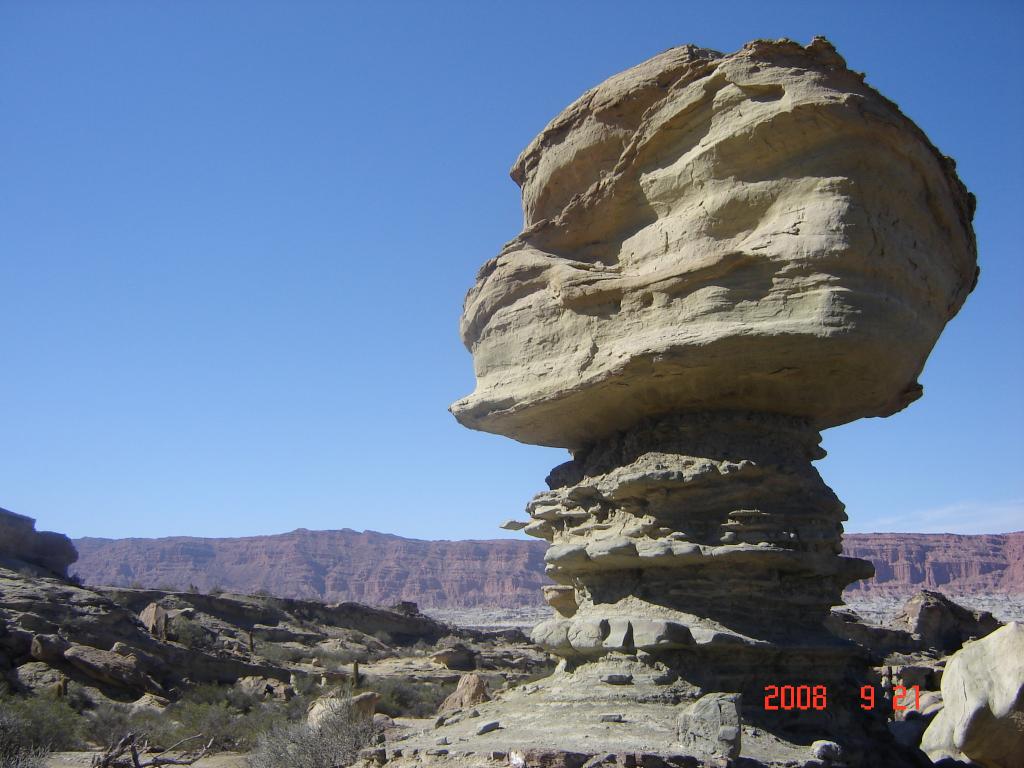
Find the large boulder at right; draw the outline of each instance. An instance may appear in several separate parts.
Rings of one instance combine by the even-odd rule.
[[[927,728],[920,747],[934,762],[948,757],[958,760],[968,760],[985,768],[1024,768],[1024,625],[1013,621],[980,640],[968,643],[948,660],[941,686],[945,706]]]

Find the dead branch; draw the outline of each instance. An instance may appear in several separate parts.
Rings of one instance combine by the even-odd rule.
[[[147,760],[141,760],[139,753],[148,750],[148,743],[139,746],[136,734],[130,733],[110,747],[101,755],[94,755],[91,762],[92,768],[159,768],[163,766],[189,766],[204,757],[212,746],[214,739],[210,739],[202,748],[192,752],[182,751],[176,756],[167,756],[172,752],[179,749],[183,744],[201,738],[202,733],[183,739]]]

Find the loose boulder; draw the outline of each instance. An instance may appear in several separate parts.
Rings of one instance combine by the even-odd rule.
[[[481,676],[475,673],[470,673],[462,676],[459,681],[456,690],[443,701],[438,711],[440,713],[469,709],[476,705],[491,699],[486,683]]]
[[[350,708],[353,720],[372,720],[375,712],[375,707],[381,698],[380,694],[373,692],[365,692],[354,696],[345,698],[330,696],[318,698],[311,704],[307,712],[307,722],[310,727],[317,728],[328,715],[341,709]]]
[[[163,640],[167,638],[168,611],[155,602],[147,605],[139,615],[140,620],[146,628],[153,636]]]
[[[465,645],[458,643],[446,648],[443,648],[432,655],[431,659],[435,662],[449,669],[459,671],[470,671],[476,669],[476,653]]]
[[[993,632],[983,639],[967,644],[949,659],[942,680],[943,707],[924,733],[920,747],[934,762],[946,758],[971,761],[984,768],[1021,768],[1024,764],[1024,625],[1013,622]]]
[[[678,738],[681,745],[700,757],[723,757],[731,760],[739,756],[741,748],[741,698],[739,694],[711,693],[703,696],[691,705],[678,719]]]

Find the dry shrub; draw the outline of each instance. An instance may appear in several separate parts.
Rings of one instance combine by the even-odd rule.
[[[0,703],[0,768],[44,768],[46,757],[48,753],[46,749],[33,746],[28,735],[31,725],[22,717],[10,711]]]
[[[275,728],[261,737],[256,748],[248,758],[249,768],[337,768],[350,765],[357,759],[359,751],[374,740],[374,729],[371,721],[356,714],[348,702],[339,700],[315,727],[302,724]]]

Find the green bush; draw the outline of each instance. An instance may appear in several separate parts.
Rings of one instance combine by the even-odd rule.
[[[130,712],[126,707],[107,703],[101,703],[83,717],[84,724],[82,736],[90,742],[101,747],[111,746],[133,730]]]
[[[12,722],[22,721],[19,737],[24,746],[31,750],[45,750],[52,751],[77,749],[81,744],[79,736],[81,729],[81,721],[77,714],[65,700],[54,698],[48,695],[8,696],[0,700],[0,713]]]
[[[248,751],[256,747],[261,735],[305,717],[307,704],[305,699],[296,696],[291,702],[274,701],[262,702],[256,697],[230,686],[200,685],[186,692],[182,699],[160,712],[152,711],[133,712],[127,708],[114,705],[99,705],[88,715],[86,737],[94,743],[103,746],[132,732],[155,747],[166,748],[182,739],[202,734],[205,741],[213,739],[212,750]]]
[[[280,663],[292,663],[300,661],[308,657],[310,653],[303,649],[266,642],[256,642],[256,652],[268,660]]]
[[[216,637],[199,623],[195,622],[183,615],[173,617],[168,626],[168,634],[186,647],[193,650],[212,650],[216,645]]]
[[[378,692],[382,696],[376,707],[377,711],[392,717],[411,717],[420,718],[433,716],[445,698],[455,690],[456,683],[439,683],[424,681],[413,681],[397,678],[378,678],[367,678],[362,684],[361,689]]]

